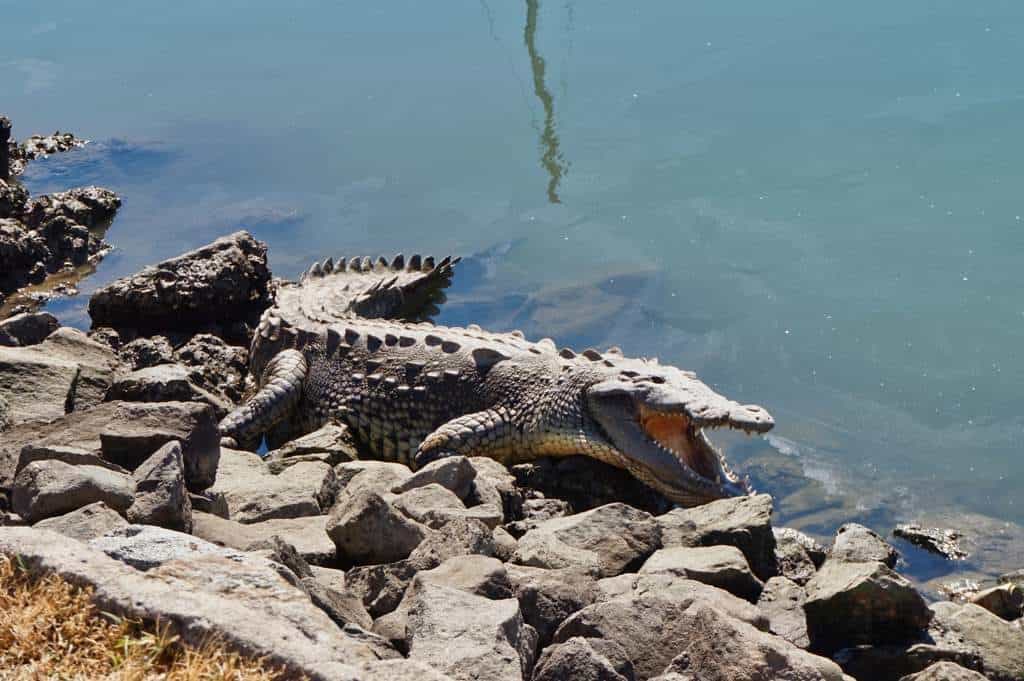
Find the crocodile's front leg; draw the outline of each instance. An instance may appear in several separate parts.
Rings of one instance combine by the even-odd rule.
[[[513,423],[514,412],[504,407],[498,407],[461,416],[448,421],[428,435],[420,445],[414,458],[415,465],[418,468],[444,457],[460,455],[467,456],[483,456],[507,463],[515,453],[520,439],[518,430]]]
[[[260,388],[251,398],[228,414],[220,423],[219,428],[223,445],[254,448],[265,433],[292,415],[302,394],[303,383],[308,372],[308,363],[302,352],[289,348],[275,355],[264,370]]]

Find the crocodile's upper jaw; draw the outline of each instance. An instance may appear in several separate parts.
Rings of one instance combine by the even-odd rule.
[[[705,385],[683,372],[682,379],[659,384],[618,379],[593,386],[587,396],[588,411],[598,424],[620,459],[617,463],[676,503],[687,506],[699,505],[716,499],[751,494],[749,484],[731,471],[723,455],[711,442],[704,431],[708,428],[726,427],[747,432],[765,432],[773,426],[773,421],[766,411],[755,405],[740,405],[716,394]]]

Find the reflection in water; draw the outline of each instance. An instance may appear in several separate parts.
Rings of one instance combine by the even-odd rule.
[[[524,33],[524,41],[530,58],[534,84],[534,90],[543,107],[545,115],[543,130],[541,134],[541,146],[543,150],[541,164],[550,176],[547,192],[550,203],[560,203],[558,189],[562,176],[568,172],[568,166],[559,148],[559,141],[556,131],[554,107],[554,100],[545,82],[545,60],[538,54],[535,44],[539,4],[538,0],[526,0],[527,8],[527,15]]]

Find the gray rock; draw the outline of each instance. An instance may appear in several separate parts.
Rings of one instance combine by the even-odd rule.
[[[235,403],[242,400],[244,388],[244,380],[248,370],[248,337],[237,340],[247,346],[230,345],[220,337],[205,333],[200,333],[195,335],[174,352],[174,360],[188,367],[190,382],[230,403]]]
[[[852,562],[881,562],[891,568],[895,566],[899,556],[895,549],[877,534],[868,528],[855,523],[848,523],[839,528],[831,549],[829,553],[829,558],[839,561]]]
[[[120,514],[102,502],[95,502],[71,512],[39,521],[32,526],[37,529],[52,531],[79,541],[85,542],[119,528],[127,527],[128,523]]]
[[[971,597],[970,602],[982,607],[1005,620],[1012,621],[1024,616],[1024,591],[1015,584],[1011,583],[1004,583],[984,590]]]
[[[81,410],[103,402],[107,391],[126,368],[114,351],[104,344],[91,339],[84,332],[68,327],[62,327],[55,330],[40,343],[32,348],[42,354],[76,363],[79,367],[79,376],[76,382],[71,409]]]
[[[229,519],[229,511],[226,501],[223,496],[203,493],[189,492],[189,496],[193,511],[213,515],[225,519]]]
[[[421,661],[458,680],[521,681],[530,677],[535,655],[536,633],[523,621],[516,599],[493,600],[453,588],[425,582],[413,594],[409,612],[409,658]]]
[[[402,560],[394,563],[352,567],[346,574],[346,584],[349,590],[361,599],[372,618],[380,618],[392,612],[399,606],[412,579],[420,568],[412,560]]]
[[[74,392],[80,373],[80,365],[64,358],[48,356],[37,351],[37,346],[27,347],[0,347],[0,397],[7,406],[5,414],[6,428],[33,421],[49,421],[60,417],[74,408]],[[31,395],[33,399],[24,399],[25,395]]]
[[[685,618],[689,610],[699,606],[709,606],[718,612],[734,615],[763,629],[768,625],[765,617],[752,605],[719,589],[695,581],[674,579],[667,575],[649,575],[638,578],[647,582],[628,595],[590,605],[569,617],[557,630],[553,639],[555,643],[562,643],[576,636],[613,640],[622,646],[635,667],[637,679],[647,679],[661,673],[693,636],[693,625]]]
[[[419,571],[431,569],[456,556],[471,555],[494,556],[494,540],[488,528],[479,521],[458,519],[431,533],[412,553],[408,559],[387,564],[352,567],[345,576],[351,591],[361,596],[368,610],[374,618],[378,618],[394,610],[399,604],[414,575]]]
[[[825,561],[828,555],[828,550],[814,538],[803,532],[792,528],[784,527],[782,528],[773,528],[777,544],[790,541],[798,543],[802,546],[814,564],[815,568],[820,568]]]
[[[986,677],[978,672],[966,669],[952,662],[937,662],[921,672],[903,677],[900,681],[986,681]]]
[[[466,503],[470,506],[481,504],[490,504],[502,509],[503,514],[506,522],[513,519],[522,502],[522,495],[516,484],[516,479],[504,465],[492,459],[484,457],[470,457],[469,462],[476,472]]]
[[[517,540],[502,527],[495,527],[492,532],[495,549],[495,556],[504,562],[508,562],[513,556],[518,545]]]
[[[51,314],[47,312],[27,312],[11,316],[6,319],[0,320],[0,345],[7,346],[26,346],[38,344],[59,327],[57,319]]]
[[[820,561],[816,561],[809,546],[813,547],[816,543],[813,539],[790,528],[773,529],[776,538],[775,555],[778,574],[800,585],[804,585],[813,577],[818,566],[824,562],[826,552],[820,546]]]
[[[206,405],[176,402],[155,404],[111,402],[68,414],[54,421],[43,424],[33,423],[11,428],[0,439],[0,488],[10,488],[22,449],[27,445],[42,448],[52,447],[71,448],[92,454],[126,470],[134,470],[159,447],[174,439],[181,442],[187,484],[192,492],[204,489],[213,483],[220,454],[217,424],[212,410]]]
[[[479,520],[459,518],[451,521],[437,530],[431,532],[427,537],[410,555],[410,559],[421,569],[430,569],[455,556],[464,555],[472,555],[495,556],[494,540],[490,529]]]
[[[768,679],[775,681],[853,681],[831,660],[811,654],[776,636],[763,632],[748,624],[730,617],[704,604],[698,604],[681,614],[676,627],[680,636],[676,656],[664,671],[704,679],[718,679],[734,681],[757,681]],[[638,678],[645,675],[638,664]]]
[[[506,529],[515,537],[521,537],[529,531],[538,527],[545,521],[571,515],[573,510],[568,503],[559,499],[552,499],[538,498],[536,499],[527,499],[522,502],[520,511],[521,519],[507,524]]]
[[[220,457],[219,434],[214,411],[207,405],[191,402],[135,403],[130,402],[111,402],[112,418],[98,433],[104,459],[133,471],[154,451],[169,441],[177,440],[181,443],[186,483],[190,491],[201,491],[215,484]]]
[[[466,499],[469,495],[472,483],[476,476],[476,470],[465,456],[454,456],[444,458],[433,462],[416,471],[411,477],[394,486],[391,491],[398,494],[430,484],[437,484],[451,491],[461,500]]]
[[[679,546],[657,550],[639,569],[639,574],[668,574],[698,581],[721,588],[749,601],[756,602],[763,588],[763,583],[755,577],[742,553],[735,546],[680,547]]]
[[[842,649],[831,655],[832,659],[843,668],[844,672],[858,679],[871,679],[871,681],[899,681],[906,676],[920,672],[939,662],[949,662],[964,668],[979,670],[983,668],[980,656],[968,651],[927,643],[914,643],[897,645],[860,645]]]
[[[928,632],[937,644],[977,654],[982,660],[985,676],[994,681],[1018,681],[1024,677],[1024,630],[1004,620],[975,604],[956,604],[949,602],[939,602],[930,606],[935,615]]]
[[[854,644],[891,643],[914,638],[927,628],[932,615],[923,598],[908,581],[880,562],[854,563],[830,558],[807,585],[807,599],[804,606],[812,649],[828,652]]]
[[[50,444],[46,443],[40,444],[30,443],[22,447],[16,469],[16,473],[33,461],[57,460],[72,465],[80,465],[97,466],[120,473],[128,475],[130,471],[107,461],[99,454],[73,445]]]
[[[256,240],[248,232],[241,231],[219,239],[206,246],[146,268],[135,274],[116,281],[96,291],[89,301],[89,313],[95,326],[149,330],[172,329],[178,331],[231,321],[254,321],[269,303],[268,287],[270,280],[265,244]]]
[[[132,504],[135,487],[135,481],[129,476],[95,466],[74,466],[55,460],[33,462],[24,467],[16,476],[12,497],[12,510],[30,523],[70,512],[101,500],[116,511],[124,511]]]
[[[423,663],[413,660],[381,660],[381,661],[362,665],[359,669],[359,681],[453,681],[452,677],[442,673]]]
[[[394,486],[411,477],[412,473],[406,466],[395,462],[372,461],[354,461],[338,464],[334,469],[339,488],[338,497],[340,501],[343,496],[352,496],[363,490],[367,490],[386,495]]]
[[[168,623],[186,645],[199,645],[212,636],[244,655],[261,659],[295,677],[305,675],[313,681],[343,680],[352,681],[362,678],[355,665],[377,663],[381,649],[349,636],[309,601],[308,597],[281,577],[269,562],[249,556],[236,561],[219,555],[195,556],[187,560],[168,561],[144,574],[84,545],[69,542],[60,535],[28,528],[0,528],[0,553],[19,556],[32,575],[55,573],[73,582],[93,587],[93,599],[102,610],[129,618]]]
[[[88,545],[127,565],[142,571],[151,570],[172,560],[191,560],[206,555],[218,556],[241,562],[246,557],[242,552],[218,546],[196,537],[183,533],[154,526],[142,525],[128,525],[110,531],[89,541]]]
[[[675,509],[656,518],[662,533],[662,543],[664,547],[690,547],[728,545],[738,548],[744,555],[756,575],[763,580],[777,574],[775,555],[776,541],[771,524],[773,505],[772,496],[761,494],[719,500],[693,508]]]
[[[162,364],[135,370],[119,378],[109,389],[106,396],[108,400],[121,400],[139,402],[193,401],[208,404],[213,408],[218,419],[223,417],[233,406],[230,402],[199,387],[191,381],[189,373],[184,366],[177,364]]]
[[[520,538],[512,562],[551,569],[571,567],[579,567],[592,571],[596,576],[605,577],[620,574],[641,563],[660,546],[660,531],[658,525],[649,514],[621,503],[613,503],[576,515],[546,521]]]
[[[402,514],[378,493],[366,490],[340,500],[331,511],[327,526],[327,532],[336,547],[340,559],[355,564],[374,564],[394,562],[408,557],[428,535],[429,529]]]
[[[767,581],[757,603],[758,608],[768,617],[770,632],[785,639],[800,648],[806,649],[810,643],[803,605],[806,599],[806,593],[801,586],[785,577],[777,576]]]
[[[426,523],[425,516],[429,511],[442,509],[451,510],[465,511],[465,507],[462,501],[450,490],[437,483],[431,483],[420,486],[415,486],[401,492],[395,492],[399,495],[392,500],[393,505],[408,517],[421,523]],[[396,489],[402,488],[400,484]]]
[[[269,559],[286,567],[299,579],[302,587],[314,604],[322,610],[340,627],[355,625],[367,631],[372,627],[373,623],[360,598],[348,592],[344,587],[336,589],[321,578],[303,558],[294,546],[277,536],[273,536],[264,543],[266,552]]]
[[[319,429],[289,442],[268,454],[264,460],[269,463],[276,462],[285,463],[292,458],[310,455],[327,455],[325,459],[333,466],[345,462],[356,461],[358,454],[353,439],[348,428],[342,425],[328,424]]]
[[[118,349],[118,354],[136,370],[166,364],[172,364],[174,360],[174,351],[168,339],[162,336],[155,336],[144,338],[139,338],[125,344]]]
[[[621,646],[613,641],[575,637],[563,643],[549,647],[543,651],[536,664],[533,675],[532,681],[563,681],[569,679],[576,681],[633,681],[635,677],[632,663]]]
[[[596,581],[583,570],[577,569],[550,570],[509,564],[506,569],[525,621],[537,630],[541,648],[549,644],[558,626],[571,615],[601,599],[601,593]]]
[[[495,558],[477,555],[465,555],[451,558],[435,568],[417,573],[407,588],[402,600],[395,610],[381,617],[374,623],[373,631],[396,644],[401,651],[408,648],[408,614],[416,593],[426,583],[444,586],[493,599],[503,599],[512,597],[512,589],[504,565]]]
[[[131,523],[153,525],[188,533],[192,531],[192,508],[185,484],[181,446],[179,442],[173,441],[163,446],[133,472],[136,485],[134,502],[127,510],[126,517]]]
[[[193,533],[196,536],[216,544],[246,551],[254,551],[267,548],[272,538],[277,536],[291,544],[304,560],[313,565],[333,565],[335,561],[335,546],[326,533],[327,516],[322,515],[283,519],[274,519],[248,524],[244,524],[210,514],[193,512]]]
[[[252,452],[222,448],[217,475],[217,482],[208,490],[209,494],[222,497],[227,504],[230,518],[241,523],[254,523],[277,518],[292,518],[322,514],[329,508],[336,494],[337,484],[333,469],[327,464],[316,462],[302,462],[286,468],[278,475],[274,475],[263,460]]]

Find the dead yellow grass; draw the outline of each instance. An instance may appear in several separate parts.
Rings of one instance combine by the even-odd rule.
[[[49,680],[108,679],[120,681],[148,681],[152,679],[166,679],[173,681],[269,681],[278,677],[261,661],[242,657],[211,641],[197,648],[183,645],[165,626],[145,627],[138,623],[98,612],[91,602],[89,589],[78,588],[53,575],[32,579],[9,557],[0,554],[0,680]]]

